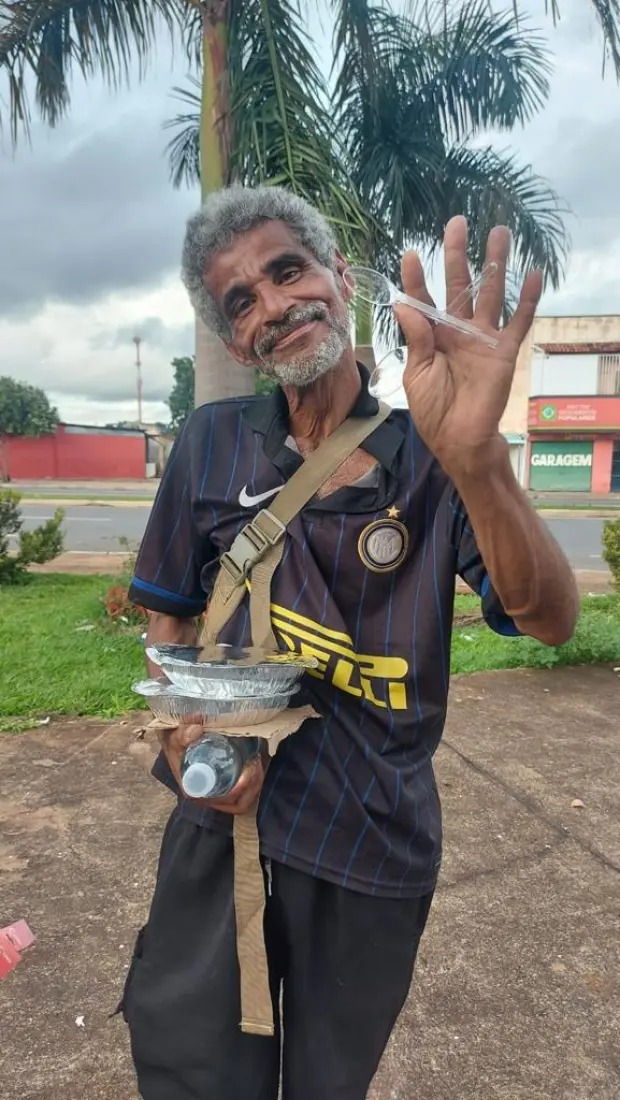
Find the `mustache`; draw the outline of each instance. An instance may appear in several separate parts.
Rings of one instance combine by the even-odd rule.
[[[324,303],[319,301],[303,306],[293,307],[289,310],[281,322],[273,323],[267,332],[254,342],[254,351],[259,357],[263,358],[271,352],[280,340],[294,332],[300,326],[315,320],[325,321],[329,324],[331,320],[329,310]]]

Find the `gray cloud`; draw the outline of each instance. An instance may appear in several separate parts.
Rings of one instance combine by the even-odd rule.
[[[143,338],[145,402],[165,401],[172,385],[171,357],[192,352],[192,324],[176,324],[180,306],[165,307],[165,295],[147,304],[145,317],[133,304],[144,290],[163,287],[168,277],[177,273],[185,218],[199,202],[196,194],[172,191],[163,152],[167,137],[161,122],[178,110],[169,89],[184,80],[185,60],[172,67],[164,48],[145,82],[113,96],[95,80],[87,88],[76,80],[70,116],[53,132],[38,124],[33,127],[32,149],[23,143],[15,157],[0,154],[0,317],[17,321],[0,350],[0,373],[32,381],[65,401],[71,419],[114,420],[111,410],[116,404],[120,420],[135,406],[135,372],[131,338],[137,329]],[[620,236],[620,202],[616,199],[620,157],[619,89],[612,78],[600,81],[600,36],[585,4],[563,0],[561,25],[557,31],[544,15],[544,0],[519,0],[549,39],[557,58],[549,105],[522,131],[496,136],[498,147],[512,146],[521,163],[531,163],[536,172],[546,176],[571,206],[575,216],[568,221],[576,248],[566,288],[544,301],[545,313],[618,311],[619,282],[611,259]],[[42,306],[54,300],[78,307],[70,314],[42,315]],[[313,15],[310,25],[317,44],[327,42],[329,18],[322,29]],[[133,301],[130,311],[106,300],[111,291]],[[68,341],[66,329],[81,320],[75,339]],[[506,0],[493,0],[497,9],[506,9]]]
[[[620,197],[618,187],[620,175],[620,117],[607,119],[597,122],[581,115],[563,117],[549,137],[548,154],[542,161],[541,168],[562,186],[562,193],[581,219],[603,220],[609,217],[620,219]],[[620,112],[620,97],[617,105]]]
[[[54,392],[111,402],[130,400],[136,396],[136,376],[129,358],[127,370],[121,374],[116,373],[111,379],[107,373],[94,373],[87,370],[81,375],[73,374],[64,378],[55,378],[53,385]],[[151,401],[166,401],[170,393],[173,382],[172,370],[168,378],[146,374],[143,381],[143,394]]]
[[[0,315],[35,313],[47,299],[76,303],[91,301],[109,291],[157,285],[164,273],[178,269],[184,221],[199,199],[188,191],[174,192],[169,182],[164,152],[166,137],[161,128],[163,120],[175,111],[167,92],[169,73],[164,84],[154,79],[136,92],[114,99],[97,86],[87,124],[69,119],[51,134],[39,123],[34,129],[31,149],[22,143],[14,159],[6,155],[0,161],[0,238],[3,256],[11,259],[0,266]],[[76,95],[79,106],[87,91],[78,88]]]
[[[113,350],[124,347],[130,348],[134,337],[139,334],[144,349],[155,348],[165,353],[170,352],[171,356],[189,354],[188,349],[192,347],[194,337],[193,332],[193,325],[171,326],[167,325],[158,317],[147,317],[132,326],[121,326],[113,331],[96,333],[88,339],[90,347],[95,351]]]

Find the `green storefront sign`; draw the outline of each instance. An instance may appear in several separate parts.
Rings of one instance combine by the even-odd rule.
[[[586,492],[590,491],[592,478],[592,462],[593,446],[592,442],[566,442],[547,441],[532,443],[530,465],[530,486],[532,490],[545,491]]]

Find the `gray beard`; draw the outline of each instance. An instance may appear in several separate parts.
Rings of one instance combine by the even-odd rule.
[[[329,325],[330,330],[318,346],[310,353],[303,351],[287,360],[273,359],[268,352],[262,354],[260,344],[256,348],[261,373],[283,385],[299,388],[308,386],[333,369],[339,362],[350,341],[350,334],[348,320],[338,318],[329,313],[321,302],[314,306],[303,307],[295,311],[287,323],[278,334],[283,335],[294,329],[295,325],[315,318],[320,319]]]

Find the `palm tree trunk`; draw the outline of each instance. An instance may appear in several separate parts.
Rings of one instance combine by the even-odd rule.
[[[231,141],[227,69],[229,0],[208,0],[202,5],[203,27],[203,74],[201,104],[200,139],[201,192],[202,199],[227,183]],[[236,362],[230,355],[221,341],[206,329],[200,319],[196,316],[195,404],[199,404],[254,392],[255,382],[254,372]]]
[[[250,368],[242,365],[232,358],[219,338],[213,333],[196,316],[195,337],[195,406],[206,403],[243,395],[255,392],[255,372]]]

